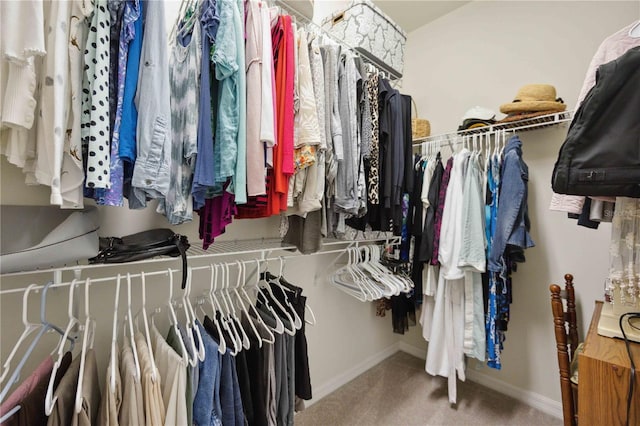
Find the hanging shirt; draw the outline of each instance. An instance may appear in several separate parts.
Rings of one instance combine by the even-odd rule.
[[[212,59],[215,65],[215,76],[219,83],[219,102],[215,137],[214,154],[216,182],[224,182],[234,175],[238,152],[239,111],[240,105],[238,97],[238,78],[239,68],[237,52],[241,50],[237,42],[235,26],[235,1],[218,1],[216,5],[220,19],[220,23],[216,37],[215,50]]]
[[[110,165],[109,136],[110,132],[109,101],[109,76],[110,18],[106,0],[96,0],[92,18],[89,28],[84,59],[85,69],[83,81],[82,124],[83,150],[86,150],[86,180],[85,187],[90,188],[110,188]],[[86,195],[92,194],[90,190]]]
[[[83,94],[82,89],[84,66],[84,55],[88,30],[87,19],[93,11],[93,3],[81,0],[73,0],[71,4],[71,16],[76,18],[70,18],[69,23],[68,50],[69,62],[70,106],[64,146],[60,184],[63,208],[83,208],[83,186],[85,177],[83,163],[81,126]]]
[[[263,105],[262,100],[263,92],[262,67],[270,67],[269,63],[262,64],[263,35],[261,10],[263,9],[262,4],[256,0],[247,1],[246,26],[247,37],[245,51],[247,87],[247,102],[246,106],[247,114],[246,131],[247,139],[247,195],[252,196],[266,194],[265,175],[266,177],[264,144],[261,138],[262,116],[261,109]]]
[[[196,162],[192,185],[193,205],[193,210],[200,210],[205,204],[205,196],[208,188],[215,186],[214,145],[212,123],[216,119],[212,115],[211,100],[211,56],[210,52],[211,46],[215,43],[220,20],[215,0],[206,0],[202,3],[200,19],[202,43],[198,120],[197,151]]]
[[[125,339],[120,355],[121,392],[122,392],[118,415],[118,423],[124,425],[145,425],[145,416],[141,380],[135,379],[136,372],[134,354],[128,339]]]
[[[86,353],[83,374],[82,389],[80,390],[82,397],[82,405],[79,413],[75,413],[75,405],[74,408],[74,414],[71,425],[74,426],[90,426],[96,424],[101,398],[96,358],[94,349],[88,349]]]
[[[65,142],[65,130],[67,125],[68,115],[70,82],[69,81],[68,26],[70,15],[71,2],[52,2],[44,7],[45,28],[52,28],[46,34],[46,44],[47,54],[44,58],[40,72],[40,97],[38,105],[37,136],[35,170],[35,178],[38,183],[51,187],[50,203],[54,205],[61,205],[62,201],[60,183],[63,153]]]
[[[110,35],[109,109],[110,127],[110,188],[95,190],[94,197],[99,205],[123,206],[123,165],[119,153],[119,132],[121,124],[125,77],[128,47],[133,34],[128,28],[137,17],[137,13],[134,9],[132,3],[124,0],[119,0],[108,3],[111,20]]]
[[[236,167],[231,189],[235,195],[235,200],[236,204],[244,204],[247,202],[246,173],[246,140],[247,120],[246,103],[247,99],[246,94],[247,90],[245,57],[241,47],[237,52],[237,61],[240,72],[238,73],[237,98],[239,102],[239,112]],[[245,15],[244,0],[237,0],[234,10],[234,15],[236,38],[236,46],[245,46],[245,27],[244,29]]]
[[[165,198],[169,189],[171,152],[171,123],[170,90],[168,59],[166,44],[166,33],[165,6],[164,2],[151,1],[146,3],[147,9],[145,16],[141,58],[141,65],[136,96],[136,105],[138,110],[137,135],[138,150],[132,180],[134,206],[144,207],[148,198]]]
[[[261,22],[260,29],[261,33],[259,37],[262,44],[259,50],[261,54],[261,93],[260,140],[264,143],[265,149],[271,152],[276,143],[275,126],[276,119],[275,114],[274,77],[274,72],[273,51],[271,35],[271,21],[269,9],[264,2],[259,9]],[[268,155],[265,155],[265,163],[272,167],[272,159],[268,162]]]
[[[191,186],[197,150],[198,110],[198,80],[200,65],[200,25],[194,25],[192,32],[175,40],[171,48],[170,67],[172,128],[171,163],[171,171],[169,189],[166,197],[159,202],[157,212],[166,215],[168,221],[173,225],[177,225],[192,219],[193,205],[191,197]]]
[[[165,340],[153,324],[151,330],[152,339],[154,346],[154,356],[159,375],[162,377],[161,385],[163,402],[166,410],[165,425],[177,425],[188,424],[186,404],[186,365],[180,355],[176,353],[170,345]]]
[[[187,424],[192,426],[193,422],[193,390],[192,386],[193,384],[192,368],[190,364],[185,366],[186,374],[186,379],[185,396],[184,394],[186,408]],[[183,347],[181,344],[182,339],[181,332],[176,333],[175,327],[170,327],[165,341],[168,343],[178,356],[182,357],[186,356],[190,358],[187,347],[191,346],[190,340],[183,342],[185,352],[183,352]],[[191,334],[191,328],[186,331]],[[178,395],[179,399],[182,395]],[[198,364],[199,360],[195,362]],[[180,324],[179,327],[183,328]]]
[[[56,388],[53,396],[56,400],[52,412],[47,419],[47,426],[66,426],[71,425],[74,417],[74,407],[76,391],[80,367],[80,357],[76,356],[73,360]]]
[[[53,361],[51,356],[47,356],[25,380],[10,394],[5,399],[0,406],[0,417],[4,417],[7,413],[17,406],[20,405],[22,400],[26,398],[29,394],[35,390],[39,383],[45,380],[47,381],[47,386],[53,367]],[[15,420],[11,420],[17,422],[17,415]]]
[[[158,370],[156,370],[156,376],[154,381],[153,375],[154,369],[149,352],[150,349],[147,344],[146,339],[139,331],[135,336],[135,344],[141,372],[141,380],[145,421],[146,426],[165,425],[166,414],[162,391],[162,377]]]
[[[120,423],[118,418],[122,401],[122,388],[120,372],[119,351],[116,343],[114,359],[109,358],[110,360],[106,371],[102,396],[98,412],[97,424],[100,426],[116,426]],[[111,389],[111,379],[113,371],[115,388]]]
[[[128,165],[125,168],[125,179],[130,181],[133,171],[133,165],[136,159],[137,153],[137,126],[138,110],[134,100],[136,95],[143,36],[143,9],[144,2],[140,0],[134,0],[131,2],[127,2],[128,6],[125,12],[125,18],[129,24],[123,26],[130,40],[127,52],[126,66],[123,96],[122,114],[119,132],[119,157]]]

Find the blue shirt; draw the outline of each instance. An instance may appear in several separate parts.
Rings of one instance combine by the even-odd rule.
[[[197,152],[195,170],[192,187],[193,205],[194,210],[198,210],[204,207],[207,188],[215,186],[214,144],[212,126],[210,71],[211,60],[210,51],[212,44],[216,41],[220,19],[216,7],[216,2],[212,0],[207,0],[202,4],[201,23],[202,47],[199,111],[197,143]]]
[[[126,69],[122,111],[122,117],[120,126],[119,155],[122,160],[130,163],[134,163],[136,158],[136,130],[138,113],[134,101],[136,92],[143,37],[143,0],[136,1],[139,9],[138,18],[134,21],[133,30],[134,34],[129,45]]]
[[[239,48],[236,32],[237,22],[237,8],[232,0],[217,1],[218,12],[220,17],[220,24],[216,38],[216,48],[212,59],[215,64],[215,76],[219,83],[218,113],[215,137],[214,156],[216,173],[215,178],[217,182],[224,182],[229,178],[234,176],[238,151],[237,141],[239,128],[239,94],[238,85],[239,67],[238,58],[241,50],[244,56],[244,50]]]

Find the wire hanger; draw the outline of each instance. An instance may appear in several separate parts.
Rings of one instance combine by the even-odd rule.
[[[87,278],[85,282],[85,318],[83,338],[82,349],[80,356],[80,367],[75,397],[75,414],[79,413],[82,409],[83,396],[82,395],[82,389],[84,377],[84,370],[86,362],[86,358],[88,349],[92,349],[94,343],[96,320],[90,315],[89,300],[89,293],[91,282],[90,278]]]

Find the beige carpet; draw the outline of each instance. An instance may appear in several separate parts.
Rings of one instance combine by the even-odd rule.
[[[451,405],[448,401],[446,379],[433,377],[424,372],[424,361],[403,352],[399,352],[376,366],[295,416],[295,426],[315,425],[456,425],[562,425],[562,421],[497,392],[469,381],[465,382],[458,381],[458,405]]]

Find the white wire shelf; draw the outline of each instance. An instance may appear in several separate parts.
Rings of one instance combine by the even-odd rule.
[[[297,248],[293,245],[283,244],[280,238],[262,238],[260,239],[216,241],[206,251],[201,248],[200,241],[193,243],[187,251],[188,260],[201,260],[212,259],[221,257],[230,258],[246,255],[259,254],[262,260],[276,252],[297,252]],[[163,262],[181,262],[180,257],[159,256],[154,258],[124,263],[96,264],[81,263],[59,267],[39,269],[2,274],[2,279],[26,275],[41,274],[53,274],[53,282],[59,282],[63,273],[71,271],[79,275],[82,271],[102,268],[127,267],[138,265],[148,265]],[[339,247],[330,251],[335,252],[362,243],[386,242],[395,244],[399,243],[400,238],[387,235],[378,235],[373,237],[369,236],[363,238],[343,239],[325,239],[319,252],[311,254],[320,254],[327,253],[326,249]],[[297,253],[296,257],[305,255]]]
[[[442,141],[450,141],[453,139],[476,134],[490,134],[505,130],[512,132],[519,132],[538,129],[570,122],[572,120],[574,111],[566,111],[510,122],[500,123],[472,129],[452,132],[421,138],[413,139],[413,146],[418,146],[428,143]]]

